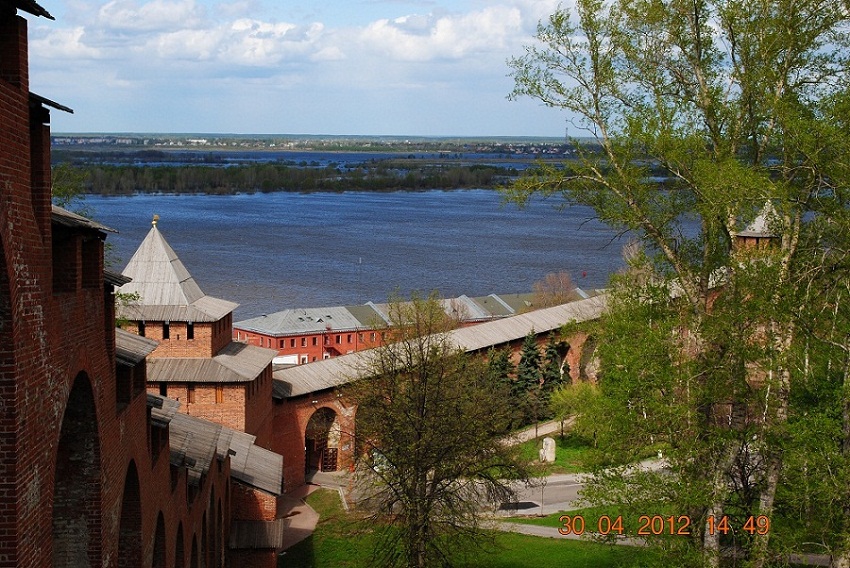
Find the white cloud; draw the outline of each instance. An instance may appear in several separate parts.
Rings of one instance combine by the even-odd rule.
[[[194,0],[154,0],[140,5],[134,0],[112,0],[101,7],[98,12],[97,22],[100,27],[117,30],[142,32],[161,31],[171,31],[198,27],[204,22],[204,9],[195,4]]]
[[[86,33],[82,26],[52,31],[40,30],[39,34],[30,41],[30,47],[35,57],[48,59],[71,60],[97,59],[102,56],[99,50],[86,44],[84,37]]]
[[[227,110],[223,113],[208,113],[197,121],[239,122],[241,115],[270,116],[262,105],[283,105],[301,120],[338,113],[337,128],[346,129],[339,120],[370,121],[359,114],[365,112],[388,133],[393,120],[407,125],[415,114],[435,117],[422,120],[434,129],[443,116],[452,123],[446,130],[474,112],[462,109],[486,98],[500,105],[510,89],[505,60],[531,41],[537,21],[555,9],[558,0],[436,0],[418,3],[416,13],[398,13],[406,5],[412,12],[415,2],[366,4],[356,25],[328,19],[355,10],[349,0],[327,0],[318,13],[298,0],[280,4],[275,0],[167,0],[64,0],[65,14],[54,9],[58,22],[33,21],[31,39],[34,88],[42,76],[47,80],[46,94],[53,92],[76,108],[127,108],[127,113],[115,121],[152,120],[152,116],[179,116],[188,123],[200,104]],[[289,127],[262,124],[263,128],[291,131]],[[215,130],[214,125],[201,125],[196,130]],[[427,110],[442,104],[444,111]],[[166,107],[157,114],[156,104]]]
[[[149,42],[150,46],[154,49],[158,59],[167,60],[183,60],[206,61],[213,59],[218,51],[219,39],[207,30],[182,30],[176,32],[158,35]]]
[[[374,22],[362,30],[359,37],[365,47],[392,59],[415,61],[424,61],[443,58],[460,59],[475,53],[503,51],[511,38],[517,37],[521,29],[522,17],[519,8],[508,6],[492,6],[479,11],[463,14],[400,17],[393,20],[385,19]]]

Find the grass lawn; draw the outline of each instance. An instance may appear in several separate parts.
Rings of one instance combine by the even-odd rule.
[[[644,525],[647,521],[642,522],[639,518],[628,515],[615,505],[591,507],[581,509],[555,513],[544,516],[527,516],[509,517],[502,520],[506,522],[553,527],[557,528],[562,526],[561,516],[566,515],[570,517],[570,523],[576,517],[580,516],[584,522],[584,530],[589,533],[600,531],[598,530],[617,532],[616,526],[622,526],[622,535],[636,536],[640,526]],[[663,517],[664,521],[662,532],[666,535],[670,528],[669,514],[669,507],[659,506],[657,510],[653,510],[648,516],[652,517],[657,515]],[[685,522],[679,522],[675,516],[672,527],[676,531],[683,526]],[[618,516],[621,520],[621,525],[616,525]],[[608,521],[599,522],[603,517],[607,517]]]
[[[547,474],[566,473],[580,473],[588,470],[587,466],[594,451],[593,446],[584,439],[569,433],[562,436],[556,433],[550,436],[556,441],[556,459],[554,463],[545,465]],[[539,457],[539,450],[542,446],[543,435],[536,439],[527,441],[520,445],[520,450],[524,459],[536,464]]]
[[[638,566],[647,564],[656,557],[653,551],[623,546],[612,546],[562,539],[553,539],[498,532],[494,534],[493,547],[484,551],[476,551],[467,557],[457,557],[454,564],[460,568],[600,568],[618,566]],[[320,514],[320,520],[315,532],[311,537],[288,550],[281,558],[279,566],[289,568],[332,567],[368,567],[373,565],[372,554],[376,536],[371,526],[361,521],[353,514],[346,513],[341,506],[337,492],[319,489],[307,498],[307,503]]]

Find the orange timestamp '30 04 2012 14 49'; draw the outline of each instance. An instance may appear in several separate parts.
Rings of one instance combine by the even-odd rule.
[[[596,518],[595,527],[587,523],[583,515],[560,515],[558,532],[563,535],[582,535],[586,530],[603,535],[613,534],[618,535],[627,534],[622,515],[613,516],[601,515]],[[637,523],[638,527],[636,532],[637,536],[654,536],[667,535],[690,536],[693,523],[690,517],[686,515],[639,515]],[[770,518],[764,514],[757,516],[749,516],[740,527],[742,531],[751,534],[766,535],[770,530]],[[727,515],[719,517],[708,516],[705,521],[705,530],[710,534],[725,534],[736,531]]]

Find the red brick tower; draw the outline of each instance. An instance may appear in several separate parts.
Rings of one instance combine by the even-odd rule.
[[[223,566],[230,523],[230,454],[230,448],[203,453],[204,461],[170,449],[168,420],[154,421],[145,388],[145,359],[155,345],[119,334],[116,341],[113,288],[126,280],[104,271],[103,246],[109,228],[51,205],[49,109],[70,110],[29,92],[27,22],[18,12],[50,18],[49,14],[32,0],[0,0],[0,567],[88,566],[163,567],[198,565]],[[185,450],[199,456],[197,444],[186,446]]]

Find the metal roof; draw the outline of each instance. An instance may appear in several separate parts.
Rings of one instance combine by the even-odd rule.
[[[300,308],[296,309],[289,309],[235,323],[234,327],[244,330],[276,336],[298,335],[328,331],[347,331],[365,328],[371,328],[376,320],[381,321],[380,316],[367,306],[358,306],[356,310],[346,307]]]
[[[170,461],[173,465],[188,468],[190,482],[197,484],[202,475],[206,474],[214,457],[223,460],[230,456],[231,476],[236,479],[260,490],[276,495],[282,494],[283,459],[280,455],[255,445],[255,436],[199,418],[178,412],[179,401],[148,393],[148,403],[154,423],[169,426]]]
[[[462,295],[456,298],[446,299],[441,300],[441,304],[446,313],[452,317],[462,321],[472,322],[481,320],[492,319],[494,315],[473,299],[465,295]]]
[[[546,333],[558,329],[567,323],[587,321],[598,318],[605,308],[608,299],[602,294],[588,299],[581,300],[455,330],[448,333],[448,343],[470,353],[524,338],[529,332]],[[343,385],[366,376],[364,369],[368,369],[369,350],[274,371],[273,397],[282,398],[295,397]]]
[[[119,312],[122,317],[135,320],[209,322],[218,320],[234,310],[239,304],[206,296],[157,228],[156,220],[151,229],[134,254],[123,271],[123,275],[133,280],[120,288],[122,293],[137,293],[141,299],[134,305],[120,308]]]
[[[736,236],[743,237],[756,237],[767,238],[776,236],[770,229],[770,225],[776,217],[776,213],[772,203],[768,201],[764,206],[757,217],[742,231],[737,233]]]
[[[478,305],[495,316],[500,316],[505,317],[516,314],[516,311],[508,303],[499,296],[495,294],[491,294],[487,296],[472,298]]]
[[[235,329],[276,337],[283,337],[292,335],[317,334],[327,331],[341,332],[362,329],[376,329],[389,324],[391,319],[389,315],[390,305],[369,302],[365,305],[312,308],[289,309],[233,323]],[[534,293],[506,294],[471,298],[465,295],[439,300],[446,313],[467,322],[483,321],[506,317],[534,308]],[[585,292],[576,287],[571,298],[576,300],[589,297]]]
[[[129,366],[135,366],[142,362],[149,354],[155,350],[157,342],[126,331],[116,327],[116,359],[117,363]]]
[[[231,342],[212,358],[159,357],[149,358],[147,367],[148,381],[153,383],[166,382],[189,383],[243,383],[255,380],[277,355],[277,351],[237,342]]]

